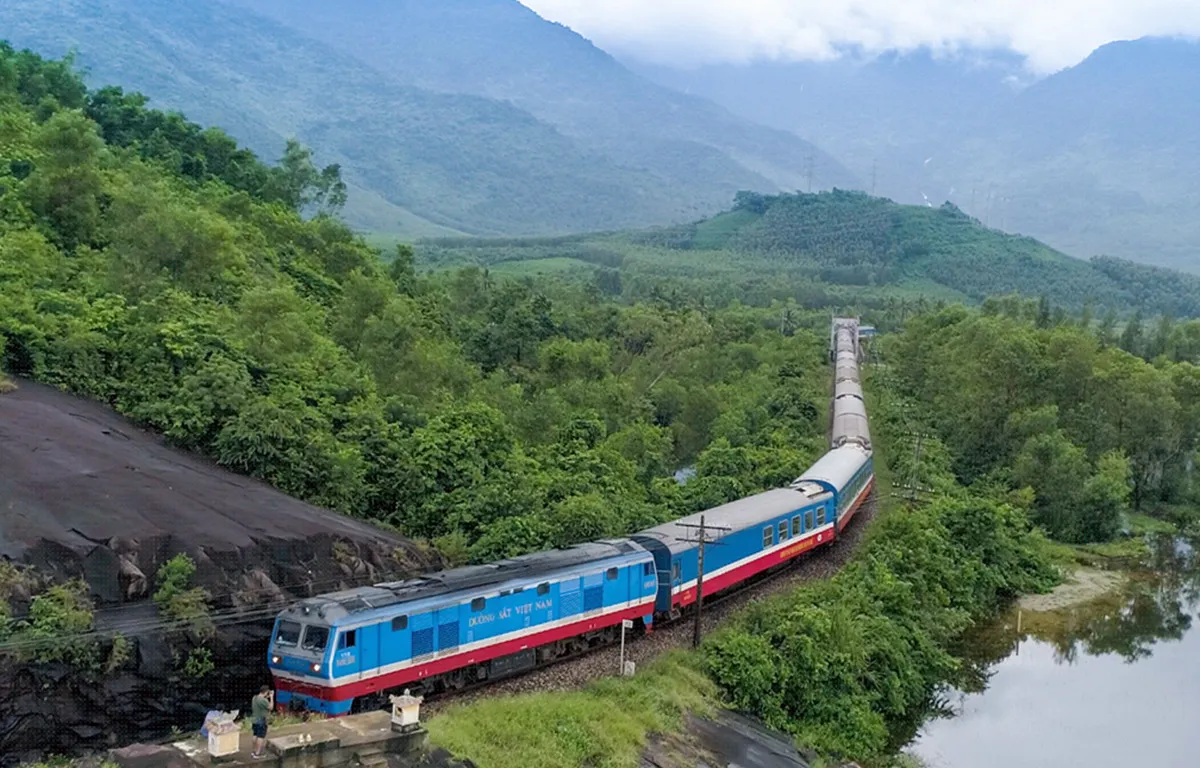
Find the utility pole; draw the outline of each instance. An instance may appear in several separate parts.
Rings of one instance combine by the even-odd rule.
[[[930,439],[936,436],[919,430],[902,430],[897,433],[914,441],[911,469],[905,482],[895,483],[893,487],[908,492],[903,494],[893,492],[894,496],[903,498],[911,503],[917,501],[919,496],[927,497],[937,495],[935,490],[919,483],[919,466],[923,453],[925,440]]]
[[[678,523],[681,527],[698,529],[698,565],[696,603],[696,608],[693,631],[693,648],[699,648],[701,637],[701,625],[703,590],[704,564],[706,546],[710,544],[723,545],[720,541],[709,541],[706,534],[711,530],[719,530],[728,534],[731,528],[715,526],[711,527],[705,525],[705,516],[701,514],[699,525],[683,523]]]

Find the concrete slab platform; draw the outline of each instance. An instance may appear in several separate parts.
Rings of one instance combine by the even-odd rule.
[[[350,761],[357,751],[376,751],[386,754],[410,754],[422,748],[426,735],[425,730],[404,734],[393,731],[390,712],[380,711],[333,719],[314,719],[308,722],[269,730],[264,756],[253,758],[254,737],[248,731],[239,732],[239,751],[230,757],[214,759],[208,753],[206,739],[198,738],[174,743],[171,748],[199,768],[245,768],[249,766],[268,766],[272,768],[312,765],[339,765]]]

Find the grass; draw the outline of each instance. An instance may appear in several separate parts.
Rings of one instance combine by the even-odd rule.
[[[1148,536],[1157,534],[1178,535],[1180,528],[1172,522],[1142,514],[1130,514],[1128,518],[1129,529],[1128,533],[1108,542],[1073,545],[1047,540],[1045,545],[1053,559],[1062,567],[1071,568],[1078,566],[1105,568],[1142,560],[1150,554]]]
[[[594,270],[595,266],[577,259],[565,257],[553,257],[542,259],[501,262],[489,268],[492,273],[516,277],[521,277],[529,275],[553,275],[582,270],[590,274]]]
[[[272,730],[289,726],[299,725],[309,721],[302,714],[273,713],[268,720],[269,725]],[[253,721],[248,712],[244,712],[241,722],[241,730],[244,732],[252,732]]]
[[[716,709],[716,688],[700,669],[697,655],[678,651],[660,657],[629,678],[613,677],[595,682],[581,690],[563,693],[540,693],[486,699],[453,707],[428,721],[431,742],[450,751],[459,759],[469,759],[487,768],[577,768],[584,765],[594,768],[636,768],[650,733],[674,733],[682,729],[685,713],[705,715]]]
[[[1141,514],[1130,514],[1129,519],[1131,534],[1137,536],[1143,536],[1147,534],[1159,534],[1174,535],[1179,532],[1178,527],[1173,522]]]
[[[3,374],[0,374],[0,394],[4,394],[18,390],[17,384]]]

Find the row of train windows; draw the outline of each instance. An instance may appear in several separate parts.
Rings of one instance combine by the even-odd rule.
[[[814,509],[807,510],[803,515],[805,526],[801,528],[802,515],[797,515],[792,518],[790,535],[787,521],[781,521],[778,525],[778,541],[783,541],[800,534],[804,530],[811,530],[825,524],[826,509],[822,506],[815,509],[815,525],[814,521]],[[774,537],[775,531],[772,526],[763,527],[763,544],[764,548],[772,545],[776,541]]]
[[[839,506],[844,509],[850,504],[866,484],[869,476],[869,474],[864,467],[861,473],[846,489],[843,493]]]
[[[408,615],[392,618],[392,631],[401,631],[407,628],[408,622]],[[470,605],[472,612],[478,612],[484,610],[487,600],[483,596],[472,600]],[[548,594],[550,590],[550,582],[543,582],[537,586],[536,593],[540,596]],[[607,580],[616,580],[618,576],[618,568],[611,568],[606,571],[605,576]],[[523,591],[524,587],[518,587],[514,589],[502,591],[499,596],[503,597],[513,594],[517,594]],[[654,571],[653,563],[645,563],[643,569],[644,575],[651,575]]]

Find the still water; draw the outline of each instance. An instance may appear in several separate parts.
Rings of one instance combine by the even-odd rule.
[[[941,701],[944,716],[927,722],[906,751],[919,756],[931,768],[1060,768],[1064,766],[1119,768],[1144,765],[1159,768],[1195,768],[1200,765],[1200,631],[1192,627],[1200,604],[1200,556],[1196,548],[1181,540],[1162,539],[1155,543],[1153,556],[1134,573],[1126,586],[1088,603],[1051,613],[1020,614],[1013,610],[969,638],[965,649],[971,673]]]

